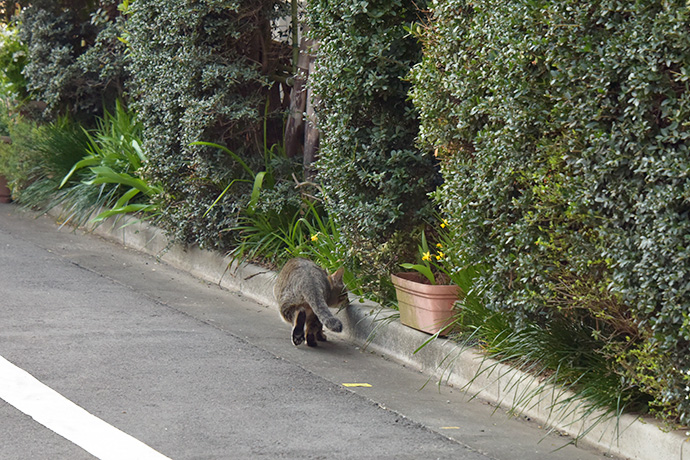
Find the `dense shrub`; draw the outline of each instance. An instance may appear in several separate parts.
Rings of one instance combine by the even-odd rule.
[[[40,159],[30,153],[34,151],[26,146],[28,139],[34,137],[39,133],[36,126],[30,123],[25,122],[17,117],[10,117],[8,111],[8,106],[4,104],[0,111],[0,124],[2,128],[1,135],[9,137],[13,143],[4,142],[9,139],[4,139],[0,144],[0,174],[6,177],[11,189],[16,191],[28,185],[28,178],[32,169],[40,163]]]
[[[27,51],[26,47],[19,39],[16,27],[2,24],[0,27],[0,94],[3,96],[12,100],[24,99],[27,95],[26,82],[22,73],[27,57]]]
[[[310,1],[309,11],[311,33],[320,42],[316,71],[310,83],[318,100],[316,109],[321,137],[318,167],[320,179],[331,209],[352,238],[369,238],[381,242],[397,229],[409,227],[410,221],[418,223],[420,214],[428,210],[427,194],[434,186],[434,167],[429,155],[416,149],[414,144],[418,126],[416,114],[407,97],[409,84],[403,80],[412,65],[421,58],[418,43],[404,31],[404,24],[416,19],[417,10],[414,2],[397,1],[391,2],[329,1]]]
[[[45,124],[39,124],[20,116],[16,116],[6,122],[11,143],[0,143],[0,172],[7,178],[14,197],[20,204],[31,207],[44,205],[54,199],[62,179],[70,170],[75,163],[81,160],[88,146],[88,137],[81,126],[64,117],[60,117],[56,121]]]
[[[24,71],[29,92],[37,99],[47,103],[49,112],[56,114],[67,112],[85,121],[101,113],[104,106],[113,106],[115,100],[122,95],[125,77],[124,70],[124,46],[118,38],[118,31],[122,20],[118,13],[116,0],[105,0],[95,3],[87,0],[77,1],[64,1],[42,0],[33,2],[22,10],[19,20],[21,41],[28,47],[27,62]]]
[[[621,375],[623,384],[636,386],[653,396],[652,408],[686,423],[690,422],[690,362],[687,351],[690,344],[690,261],[687,236],[690,232],[688,129],[690,49],[690,12],[684,2],[623,2],[618,0],[575,2],[467,2],[460,0],[432,1],[433,25],[418,30],[425,44],[425,60],[415,68],[413,97],[422,114],[421,139],[438,149],[446,182],[439,195],[453,223],[463,234],[455,249],[492,267],[483,277],[490,309],[509,311],[517,325],[525,318],[545,324],[563,317],[586,327],[601,341],[601,353],[611,353],[611,371]]]
[[[178,240],[190,243],[197,242],[206,247],[227,247],[233,237],[226,230],[234,226],[237,213],[246,205],[251,184],[231,181],[245,177],[244,167],[230,155],[217,148],[191,144],[198,141],[213,142],[225,146],[257,172],[265,167],[264,154],[276,139],[263,139],[264,115],[280,111],[280,102],[267,102],[276,89],[269,78],[283,61],[283,48],[271,40],[270,22],[280,2],[273,0],[230,1],[212,0],[138,0],[129,6],[126,38],[129,44],[131,74],[130,94],[143,125],[144,149],[150,157],[146,175],[166,187],[162,210],[163,223]],[[230,183],[234,183],[217,205],[207,212],[218,196]]]
[[[338,224],[347,246],[352,248],[353,258],[362,261],[362,268],[386,271],[397,269],[401,250],[415,248],[417,238],[406,238],[407,234],[430,216],[431,206],[427,194],[437,186],[437,173],[432,155],[415,147],[418,124],[417,115],[408,98],[409,82],[404,80],[411,66],[421,59],[420,46],[406,31],[404,26],[418,18],[417,2],[409,0],[388,1],[330,0],[311,0],[307,11],[310,33],[319,43],[316,71],[310,77],[310,85],[317,99],[315,107],[320,135],[319,159],[317,163],[318,181],[322,185],[328,211]]]

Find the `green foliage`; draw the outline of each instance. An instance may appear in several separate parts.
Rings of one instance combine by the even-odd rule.
[[[305,202],[306,207],[304,215],[300,219],[303,235],[302,240],[290,252],[293,257],[304,257],[312,260],[332,274],[341,267],[345,268],[343,279],[346,287],[352,292],[358,295],[365,295],[362,286],[364,281],[356,270],[347,263],[349,258],[338,226],[335,220],[326,214],[321,208],[310,202]]]
[[[330,272],[334,272],[340,268],[344,268],[343,280],[349,291],[358,296],[367,298],[385,304],[390,304],[392,285],[388,276],[382,278],[379,273],[363,268],[372,263],[361,258],[361,253],[346,244],[342,234],[340,224],[331,216],[326,214],[320,205],[305,200],[303,210],[303,214],[298,223],[302,228],[301,233],[302,239],[289,249],[291,256],[309,258]],[[383,257],[390,257],[387,253]]]
[[[230,1],[210,0],[137,0],[126,7],[128,17],[125,38],[128,44],[132,80],[129,89],[144,129],[144,150],[148,153],[150,162],[145,176],[166,186],[166,194],[162,196],[161,223],[179,241],[214,248],[229,248],[236,237],[229,229],[235,227],[237,214],[246,205],[251,193],[251,185],[241,181],[232,182],[250,171],[258,170],[263,160],[263,138],[264,108],[272,90],[268,76],[273,72],[280,59],[280,48],[271,41],[269,23],[277,2],[272,0]],[[222,144],[232,155],[200,142]],[[280,107],[271,105],[267,112],[271,121]],[[277,140],[271,137],[267,142],[271,146]]]
[[[259,213],[242,216],[238,219],[238,225],[232,230],[239,233],[240,242],[232,252],[233,260],[242,261],[248,260],[268,264],[272,266],[281,266],[291,257],[291,253],[307,238],[302,220],[303,211],[299,210],[292,214],[285,212],[277,213],[273,212]]]
[[[155,213],[157,209],[156,199],[163,191],[161,186],[148,183],[138,176],[147,160],[140,146],[141,140],[141,126],[133,114],[127,111],[118,101],[113,115],[106,111],[104,117],[98,121],[93,133],[85,132],[88,142],[84,157],[73,166],[60,183],[61,192],[57,194],[53,204],[62,204],[65,221],[73,220],[76,225],[84,224],[96,212],[100,213],[92,220],[98,222],[110,216],[127,213]],[[77,181],[72,179],[77,176],[81,178]]]
[[[463,254],[453,253],[447,253],[447,248],[452,247],[455,236],[446,219],[439,219],[438,225],[428,225],[433,242],[430,246],[426,231],[422,229],[421,242],[418,246],[418,260],[416,264],[408,263],[400,264],[403,268],[415,270],[424,276],[432,285],[441,284],[455,284],[461,287],[465,294],[472,290],[473,282],[481,268],[479,265],[469,264]]]
[[[432,1],[433,21],[416,29],[424,44],[425,58],[413,71],[413,98],[421,113],[421,140],[439,150],[445,182],[438,193],[451,223],[465,231],[453,250],[492,267],[481,279],[490,310],[504,310],[516,325],[533,322],[545,327],[566,317],[589,326],[603,350],[612,347],[645,349],[639,345],[648,340],[664,363],[657,369],[689,370],[690,261],[687,236],[690,232],[688,132],[690,37],[685,31],[690,15],[685,2],[571,2],[467,2],[459,0]],[[653,397],[682,423],[690,422],[687,379],[666,374],[664,388],[650,386],[626,370],[637,366],[608,362],[616,373]]]
[[[404,29],[404,25],[417,18],[419,2],[409,1],[311,0],[308,9],[310,33],[319,43],[316,73],[310,75],[310,84],[318,99],[315,107],[321,138],[317,169],[329,212],[337,221],[347,243],[361,247],[370,246],[372,250],[389,240],[397,232],[407,233],[419,225],[432,209],[427,196],[437,183],[433,158],[414,147],[418,124],[415,111],[406,96],[410,85],[404,79],[411,65],[421,59],[419,44]],[[364,255],[365,259],[375,257],[374,252]]]
[[[26,46],[19,39],[17,29],[10,25],[0,24],[0,94],[12,100],[20,100],[26,98],[27,94],[25,77],[22,73],[26,62],[27,52]]]
[[[115,113],[106,112],[104,117],[98,120],[96,129],[88,131],[65,116],[47,125],[36,125],[19,117],[9,121],[11,144],[0,144],[0,170],[9,178],[16,200],[24,206],[48,208],[61,206],[62,220],[79,225],[86,223],[96,211],[101,213],[94,220],[99,221],[108,216],[130,212],[152,212],[156,210],[155,198],[162,193],[162,187],[145,182],[138,175],[146,159],[140,147],[141,126],[121,104],[117,103]]]
[[[567,420],[580,430],[577,437],[584,436],[597,425],[628,411],[646,411],[649,398],[639,392],[633,383],[621,384],[620,376],[613,372],[609,363],[610,357],[603,353],[595,332],[590,325],[565,317],[556,318],[546,326],[529,320],[519,328],[515,327],[504,313],[490,310],[480,303],[466,303],[460,311],[457,322],[464,332],[462,340],[464,346],[479,347],[492,362],[482,362],[477,373],[468,386],[480,375],[501,380],[506,392],[515,396],[512,411],[517,413],[538,403],[544,404],[553,420]],[[526,374],[506,376],[496,369],[502,364],[522,370]],[[549,386],[572,391],[574,395],[565,397],[560,393],[560,400],[553,401]],[[521,386],[529,381],[536,376],[539,383],[535,386]]]
[[[13,191],[17,192],[28,185],[28,180],[32,167],[40,161],[35,159],[34,151],[28,146],[26,141],[33,138],[38,128],[33,124],[25,121],[18,117],[10,117],[8,111],[7,104],[3,104],[0,113],[0,123],[2,126],[2,135],[9,137],[12,143],[0,142],[0,173],[6,177],[10,186]]]
[[[357,257],[357,252],[345,244],[338,223],[327,215],[320,204],[314,202],[305,195],[293,195],[292,199],[282,200],[282,205],[277,207],[275,203],[267,203],[265,198],[259,202],[259,207],[255,213],[244,213],[239,217],[237,226],[231,229],[239,235],[239,241],[232,253],[234,260],[239,262],[249,260],[274,267],[280,266],[292,257],[304,257],[312,260],[330,272],[334,272],[341,267],[345,268],[344,281],[350,292],[385,303],[389,303],[391,286],[381,281],[377,274],[372,275],[361,267],[367,264]],[[291,196],[284,190],[278,192],[284,196]],[[268,207],[262,209],[262,203]]]
[[[22,10],[19,20],[20,38],[29,50],[24,71],[29,92],[36,98],[47,103],[49,112],[56,113],[68,113],[85,121],[101,112],[104,105],[109,106],[122,95],[125,76],[124,69],[124,45],[117,39],[122,19],[117,12],[117,1],[109,0],[96,3],[88,0],[68,1],[41,0],[33,2]]]
[[[241,167],[241,173],[229,183],[207,210],[205,216],[213,209],[234,186],[241,183],[252,184],[251,192],[248,196],[248,202],[238,214],[237,223],[234,227],[225,230],[237,234],[237,243],[231,251],[235,261],[250,261],[273,265],[280,265],[286,261],[290,252],[303,240],[303,226],[301,220],[306,205],[298,194],[293,183],[280,178],[292,176],[302,169],[302,165],[286,157],[281,147],[276,144],[269,149],[265,147],[263,171],[255,172],[241,157],[222,145],[206,142],[196,142],[195,145],[202,145],[220,149],[237,162]]]
[[[28,207],[39,207],[51,202],[58,191],[60,181],[83,156],[88,146],[88,137],[81,127],[67,118],[63,117],[47,125],[38,125],[17,115],[8,124],[9,134],[12,144],[0,143],[0,170],[8,179],[15,199],[21,204]]]

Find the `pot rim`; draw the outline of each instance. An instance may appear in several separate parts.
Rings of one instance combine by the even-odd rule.
[[[395,287],[401,289],[406,292],[413,293],[422,293],[436,295],[453,295],[460,297],[462,291],[459,286],[454,284],[446,285],[434,285],[427,283],[417,281],[415,280],[426,279],[422,275],[417,272],[400,272],[395,274],[391,274],[392,281]]]

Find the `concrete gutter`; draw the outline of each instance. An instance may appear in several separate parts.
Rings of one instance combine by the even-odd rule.
[[[483,357],[475,349],[463,349],[451,341],[440,338],[432,341],[419,351],[414,353],[430,336],[405,326],[397,320],[397,312],[367,301],[355,302],[338,314],[344,324],[343,334],[359,346],[394,359],[429,376],[431,385],[440,381],[457,388],[465,388],[468,394],[508,409],[517,415],[526,416],[545,426],[550,426],[575,438],[581,436],[579,441],[615,456],[635,460],[670,460],[690,458],[690,433],[681,430],[669,432],[663,430],[655,420],[629,415],[592,425],[601,413],[587,414],[577,407],[578,403],[566,403],[573,394],[556,387],[540,385],[534,377]],[[161,230],[130,217],[109,220],[88,231],[136,250],[150,254],[171,265],[209,282],[215,283],[231,291],[239,291],[245,296],[267,306],[276,307],[273,291],[275,273],[253,265],[229,266],[230,258],[216,252],[202,250],[196,247],[186,248],[171,243]]]

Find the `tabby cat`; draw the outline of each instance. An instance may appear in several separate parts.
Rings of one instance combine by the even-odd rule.
[[[278,302],[280,314],[285,321],[293,325],[292,332],[292,342],[296,347],[305,341],[305,334],[308,347],[317,347],[317,341],[327,341],[322,326],[334,332],[342,332],[342,322],[332,314],[328,307],[336,307],[349,301],[342,279],[344,270],[342,267],[330,276],[326,271],[310,260],[302,258],[295,258],[288,261],[278,275],[274,289],[274,294]]]

